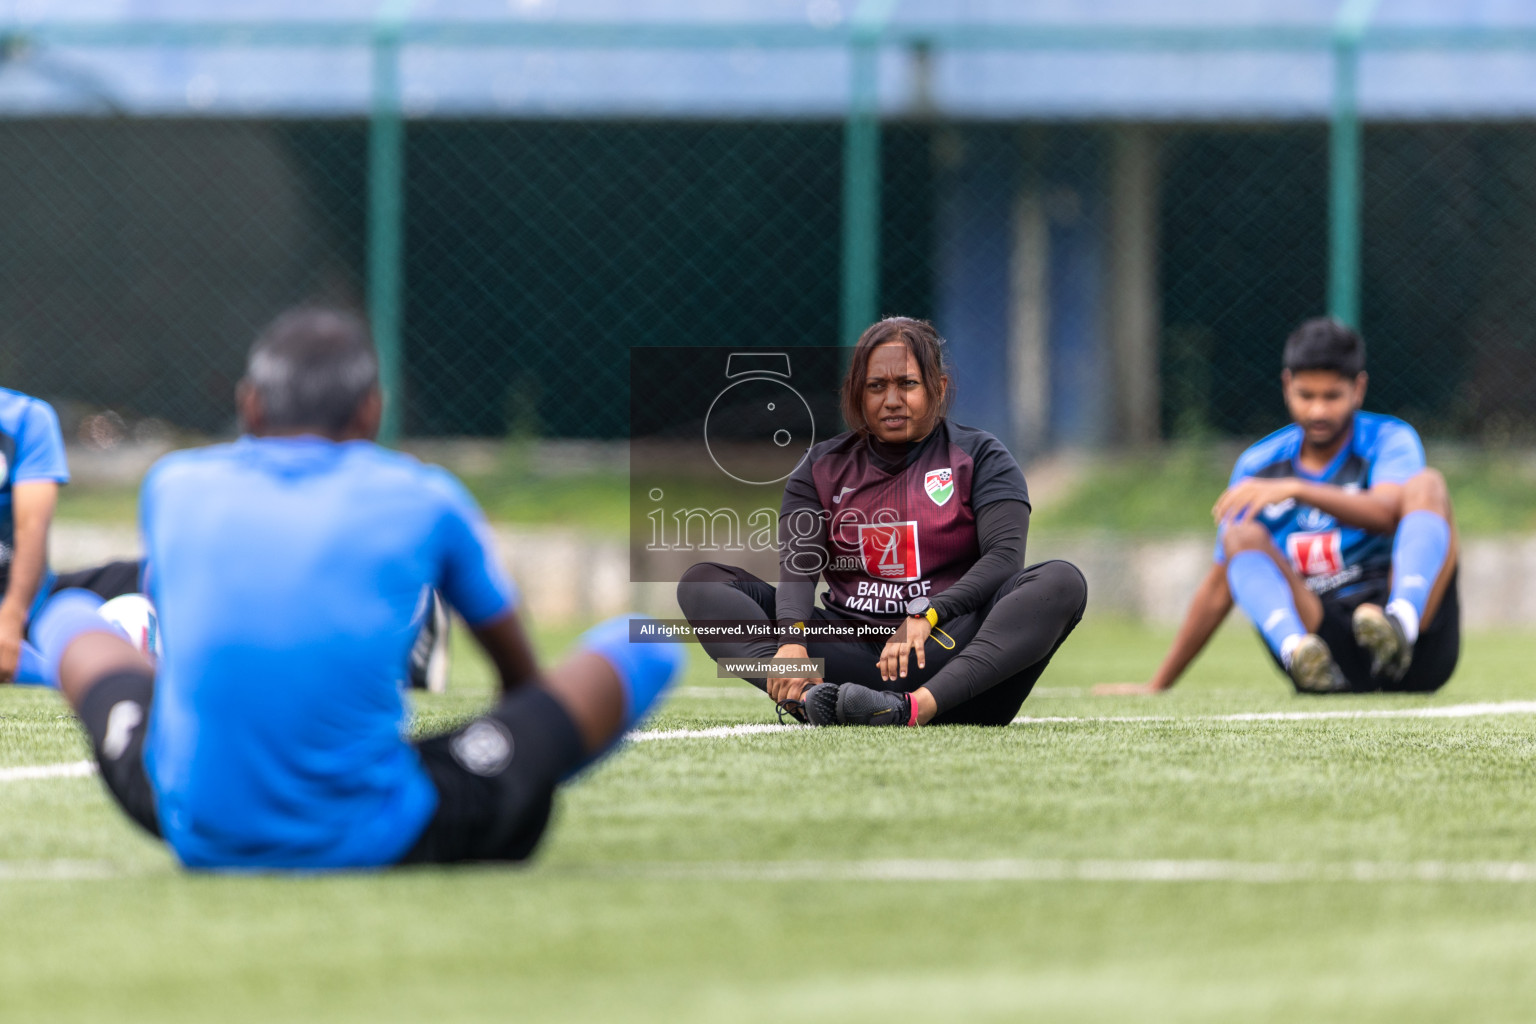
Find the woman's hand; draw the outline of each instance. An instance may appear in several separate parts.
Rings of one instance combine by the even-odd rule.
[[[916,666],[920,669],[925,667],[924,645],[930,634],[932,627],[927,617],[906,617],[888,639],[877,662],[883,681],[894,681],[907,675],[909,654],[915,653]]]
[[[800,700],[805,689],[822,682],[822,678],[800,677],[766,679],[766,688],[769,696],[776,701],[791,700]],[[804,644],[784,644],[779,647],[774,657],[802,660],[809,657],[808,650]]]

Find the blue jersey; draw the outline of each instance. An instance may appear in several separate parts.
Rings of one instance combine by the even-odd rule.
[[[62,436],[56,414],[46,402],[9,389],[0,388],[0,593],[8,580],[14,545],[13,484],[35,481],[52,481],[64,484],[69,479]]]
[[[164,836],[184,863],[193,866],[315,868],[380,865],[396,861],[415,841],[436,808],[437,793],[404,737],[405,708],[399,683],[430,585],[476,627],[512,609],[515,594],[496,560],[483,517],[467,491],[445,471],[363,441],[341,443],[301,437],[252,439],[166,456],[145,477],[140,507],[149,591],[160,616],[163,642],[145,754]]]
[[[1355,417],[1350,440],[1320,474],[1307,473],[1298,462],[1305,431],[1295,423],[1272,434],[1245,450],[1234,467],[1229,487],[1246,478],[1295,478],[1361,491],[1379,483],[1402,484],[1425,468],[1424,450],[1416,431],[1402,419],[1360,411]],[[1390,576],[1393,537],[1338,523],[1331,515],[1291,499],[1261,509],[1254,518],[1269,531],[1275,543],[1314,593],[1346,595],[1361,585]],[[1217,562],[1225,561],[1220,535],[1216,551]]]

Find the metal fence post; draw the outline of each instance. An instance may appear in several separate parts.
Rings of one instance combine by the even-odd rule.
[[[898,0],[863,0],[851,18],[849,107],[845,124],[843,166],[840,344],[851,345],[877,314],[879,283],[879,248],[881,187],[878,70],[881,33]]]
[[[1333,56],[1333,86],[1329,141],[1329,261],[1328,314],[1358,329],[1360,318],[1361,255],[1362,132],[1358,112],[1357,95],[1360,40],[1378,0],[1344,0],[1335,25]]]
[[[388,0],[378,18],[372,45],[371,109],[369,126],[367,256],[367,295],[368,313],[379,359],[381,386],[386,398],[379,441],[390,445],[399,439],[402,417],[402,284],[404,197],[404,130],[400,101],[400,31],[409,0]]]

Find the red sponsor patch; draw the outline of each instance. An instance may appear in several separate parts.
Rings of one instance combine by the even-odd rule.
[[[921,573],[916,520],[892,523],[859,524],[859,543],[865,573],[878,579],[902,581],[919,580]]]
[[[1333,530],[1324,532],[1291,534],[1286,540],[1287,552],[1294,568],[1304,576],[1311,577],[1337,574],[1343,570],[1341,530]]]

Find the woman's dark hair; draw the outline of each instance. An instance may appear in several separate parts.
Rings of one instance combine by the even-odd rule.
[[[1297,327],[1287,339],[1283,356],[1283,369],[1294,373],[1313,370],[1331,371],[1350,378],[1356,378],[1365,369],[1365,343],[1358,333],[1337,319],[1326,317],[1308,319]]]
[[[890,317],[876,322],[864,331],[854,348],[848,371],[841,389],[842,412],[849,427],[861,434],[870,433],[863,412],[863,395],[871,355],[877,347],[892,341],[901,341],[915,358],[935,422],[947,414],[954,390],[945,341],[929,322],[906,317]],[[950,378],[948,387],[941,390],[941,381]]]

